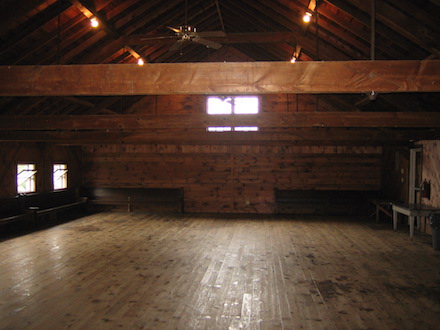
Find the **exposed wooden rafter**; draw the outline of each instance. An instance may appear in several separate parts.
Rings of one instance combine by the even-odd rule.
[[[96,9],[84,3],[84,1],[76,0],[70,0],[70,2],[80,10],[86,17],[90,19],[90,18],[94,17],[98,19],[100,24],[105,32],[116,40],[118,40],[122,37],[113,27],[106,23],[105,19],[98,13]],[[134,49],[131,45],[124,45],[124,47],[136,60],[143,57],[138,50]]]

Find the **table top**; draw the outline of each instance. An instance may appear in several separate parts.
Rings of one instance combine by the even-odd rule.
[[[440,212],[440,207],[434,207],[423,204],[407,204],[397,203],[393,203],[393,210],[394,208],[395,207],[405,209],[413,211],[430,211],[434,213]]]

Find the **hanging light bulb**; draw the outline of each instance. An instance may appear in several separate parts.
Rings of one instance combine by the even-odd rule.
[[[139,58],[137,62],[138,65],[140,66],[144,65],[145,62],[144,61],[142,58]]]
[[[307,11],[303,17],[303,21],[306,23],[309,23],[311,21],[312,13],[311,13]]]
[[[99,22],[96,17],[94,17],[90,19],[90,23],[93,28],[97,28],[99,26]]]

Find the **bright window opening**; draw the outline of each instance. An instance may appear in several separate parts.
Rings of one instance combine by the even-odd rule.
[[[249,132],[254,131],[258,131],[259,129],[258,127],[254,126],[250,127],[234,127],[234,131]]]
[[[26,193],[35,192],[36,190],[36,173],[37,173],[35,164],[18,164],[17,167],[17,192],[20,193]]]
[[[65,189],[67,188],[67,173],[68,169],[67,168],[67,164],[54,164],[53,167],[53,188],[54,190]]]
[[[235,97],[234,100],[234,113],[237,114],[257,114],[259,111],[259,98],[255,96],[250,96],[248,97]]]
[[[207,100],[207,113],[213,115],[236,114],[255,114],[259,113],[259,100],[258,96],[209,96]]]
[[[238,115],[259,114],[259,96],[209,96],[207,99],[207,113],[211,115]],[[206,131],[213,132],[224,132],[237,131],[244,132],[257,131],[260,129],[256,126],[240,127],[234,127],[227,126],[223,127],[208,127]]]
[[[230,127],[209,127],[208,126],[207,131],[212,132],[229,132],[233,129]]]

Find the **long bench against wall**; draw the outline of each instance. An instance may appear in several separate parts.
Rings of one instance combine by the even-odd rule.
[[[55,223],[60,215],[73,214],[77,211],[85,211],[87,200],[85,197],[81,197],[79,193],[79,189],[66,189],[62,190],[39,193],[24,194],[13,197],[0,199],[0,228],[1,232],[8,232],[12,230],[29,229],[49,225]]]
[[[377,196],[378,191],[359,191],[337,190],[285,190],[275,189],[275,212],[279,214],[312,214],[343,215],[368,214],[370,210],[371,206],[370,200]]]
[[[110,187],[90,187],[84,189],[84,195],[88,197],[89,206],[94,210],[100,211],[104,210],[123,211],[129,212],[134,211],[173,212],[184,213],[183,192],[183,188],[132,188]]]

